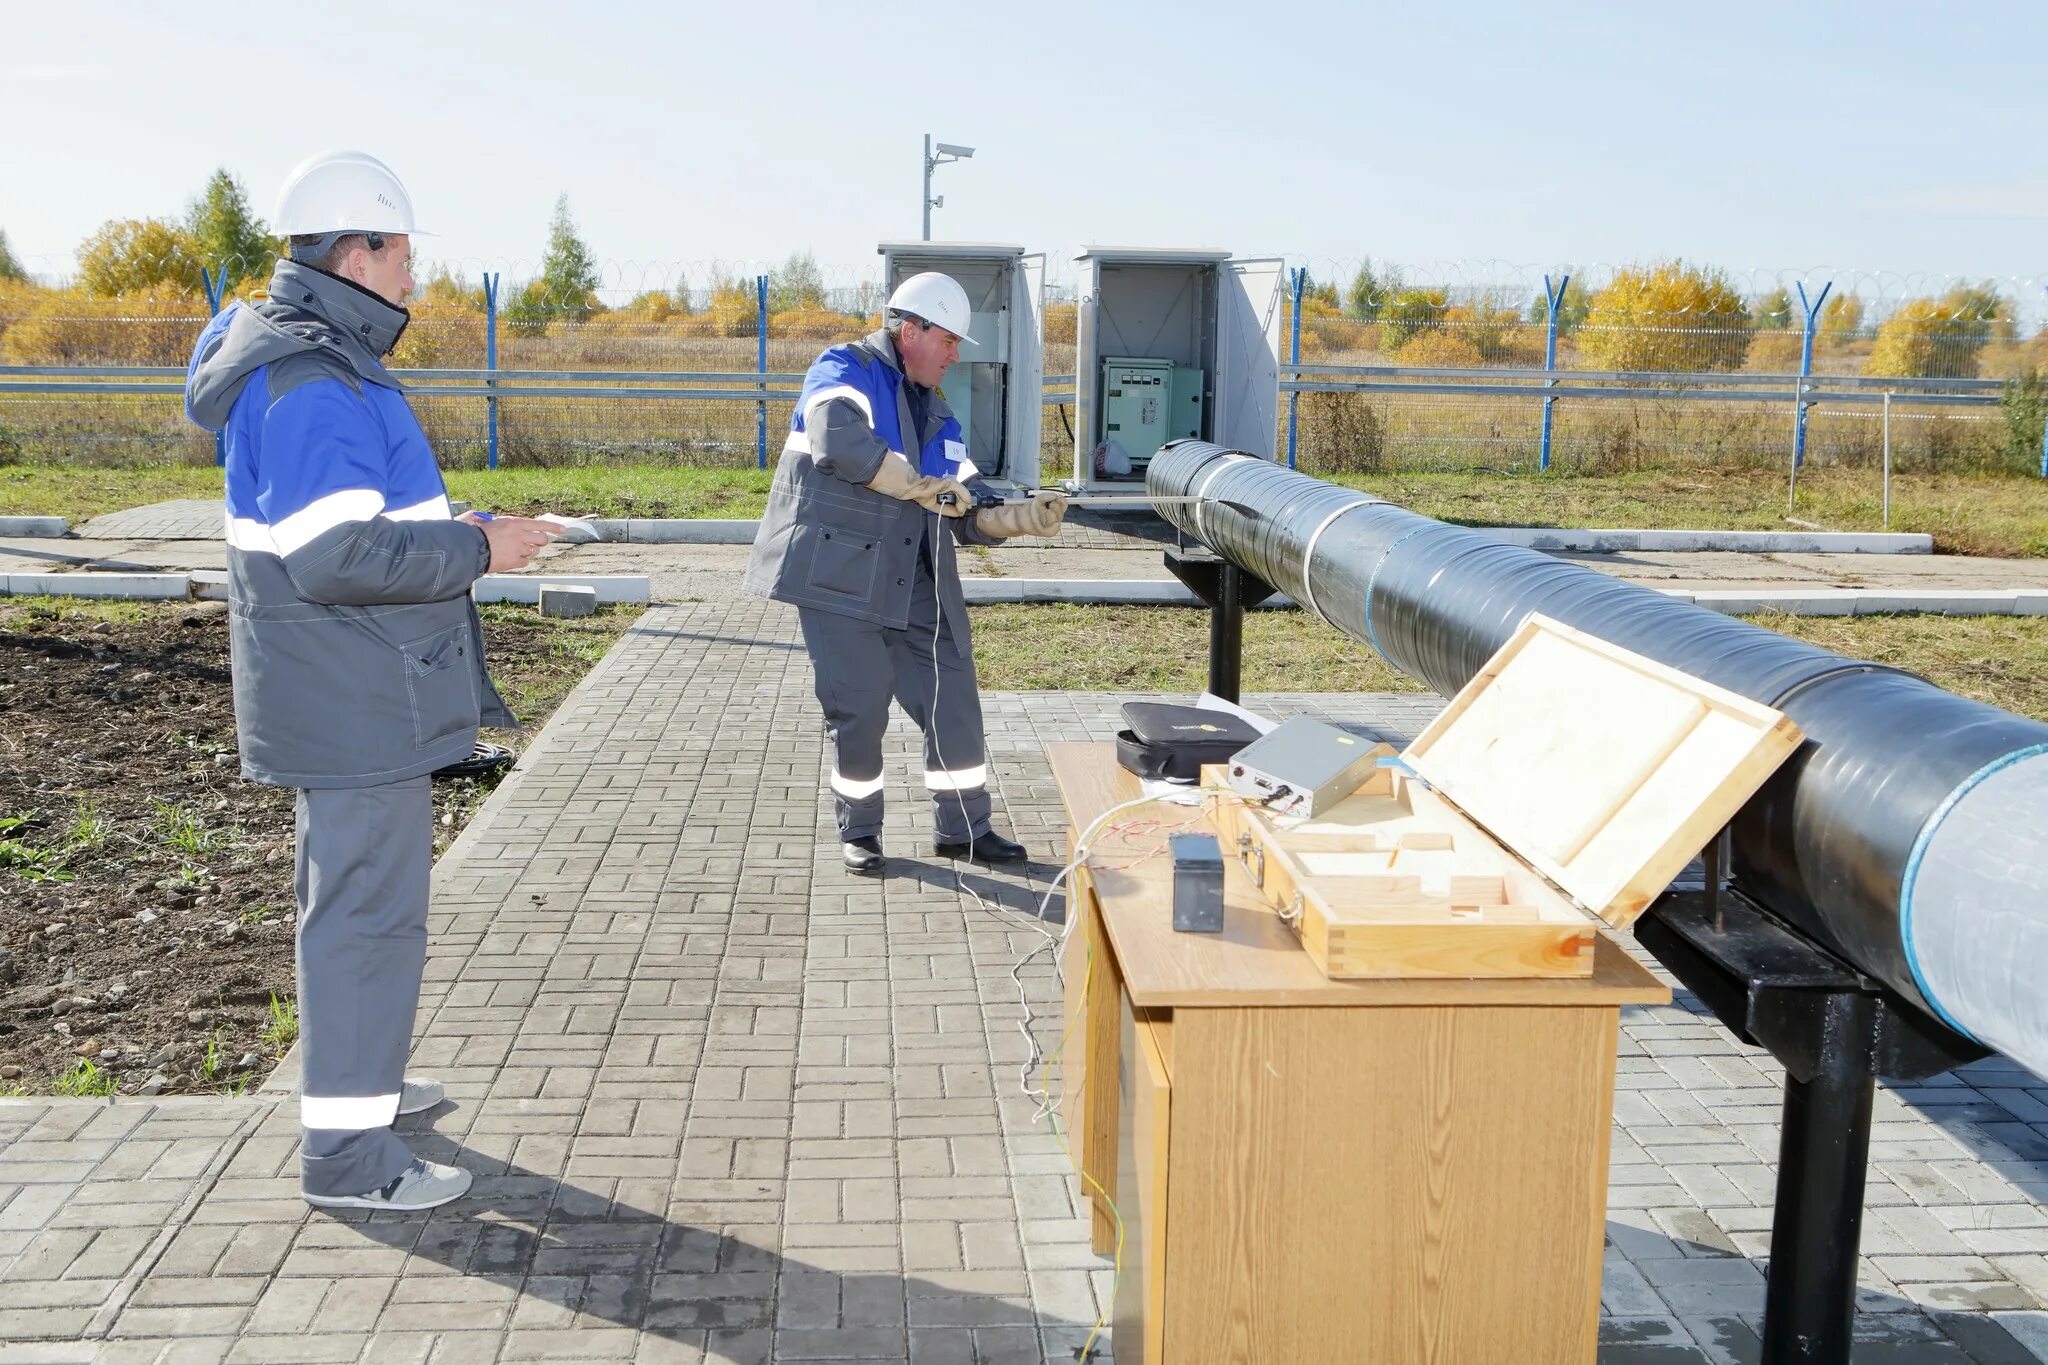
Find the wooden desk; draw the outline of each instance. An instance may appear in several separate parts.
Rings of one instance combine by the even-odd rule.
[[[1669,1002],[1670,992],[1603,933],[1592,977],[1471,981],[1327,979],[1228,859],[1224,934],[1180,934],[1170,928],[1170,865],[1156,832],[1098,839],[1094,866],[1077,874],[1068,912],[1077,917],[1063,949],[1067,1035],[1060,1061],[1063,1113],[1094,1217],[1095,1249],[1114,1251],[1119,1213],[1125,1235],[1113,1341],[1119,1362],[1353,1362],[1392,1365],[1541,1365],[1595,1360],[1619,1006]],[[1107,743],[1048,745],[1074,838],[1107,807],[1140,794]],[[1209,829],[1191,808],[1159,804],[1118,817],[1169,823]]]

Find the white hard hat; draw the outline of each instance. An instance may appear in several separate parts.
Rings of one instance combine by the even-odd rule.
[[[410,197],[395,174],[379,160],[361,151],[323,152],[304,160],[287,175],[273,216],[272,229],[285,237],[351,231],[425,236],[416,227]]]
[[[924,272],[907,277],[891,295],[886,304],[888,310],[913,315],[928,323],[945,329],[960,338],[961,347],[965,349],[976,345],[969,337],[971,310],[965,290],[948,275],[938,272]]]

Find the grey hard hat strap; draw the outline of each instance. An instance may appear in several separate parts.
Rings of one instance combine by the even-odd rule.
[[[342,239],[352,236],[364,237],[369,250],[381,250],[385,243],[384,234],[351,229],[325,232],[305,243],[293,242],[290,248],[291,259],[304,263],[311,264],[322,260]]]

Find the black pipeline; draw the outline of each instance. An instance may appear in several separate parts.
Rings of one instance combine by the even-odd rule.
[[[1740,813],[1732,826],[1733,872],[1747,894],[1958,1030],[2048,1075],[2048,862],[2048,726],[1960,697],[1898,670],[1858,661],[1615,579],[1206,442],[1168,445],[1149,465],[1146,484],[1167,520],[1446,696],[1463,686],[1530,612],[1539,612],[1788,713],[1809,741]]]

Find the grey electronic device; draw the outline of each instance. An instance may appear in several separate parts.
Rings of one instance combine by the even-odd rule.
[[[1317,719],[1295,716],[1232,756],[1227,771],[1227,783],[1234,791],[1260,802],[1278,814],[1308,816],[1318,814],[1357,791],[1375,767],[1374,744]]]

